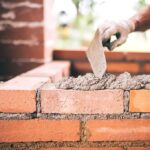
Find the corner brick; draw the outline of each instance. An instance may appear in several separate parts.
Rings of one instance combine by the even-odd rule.
[[[91,114],[102,113],[106,114],[119,113],[123,113],[123,91],[121,90],[108,90],[88,91],[68,90],[55,89],[54,85],[50,84],[44,85],[46,86],[41,89],[41,104],[42,112],[45,113],[64,113],[71,114],[69,113],[78,114]]]
[[[19,76],[17,77],[12,79],[2,84],[4,85],[0,86],[0,112],[32,112],[36,111],[36,90],[45,82],[49,80],[48,78],[44,77],[23,77]]]
[[[116,119],[118,120],[112,119],[114,120],[91,120],[87,121],[86,126],[86,128],[89,133],[88,141],[128,141],[145,140],[150,140],[150,120],[139,119],[135,119],[129,120],[131,119],[120,120]]]
[[[79,134],[80,130],[80,124],[79,120],[45,120],[38,119],[34,120],[0,120],[0,142],[26,142],[45,141],[78,141],[80,138]]]
[[[150,112],[150,90],[133,90],[131,91],[130,92],[130,96],[129,111],[132,112]]]

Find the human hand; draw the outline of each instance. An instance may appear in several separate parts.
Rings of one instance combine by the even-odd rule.
[[[99,30],[101,36],[102,42],[104,47],[106,47],[110,50],[112,50],[117,47],[124,43],[125,42],[126,42],[128,35],[130,32],[134,31],[134,25],[130,20],[126,21],[122,20],[123,21],[105,21],[100,24],[98,30],[99,28]],[[116,36],[115,40],[112,41],[112,37],[115,36]]]

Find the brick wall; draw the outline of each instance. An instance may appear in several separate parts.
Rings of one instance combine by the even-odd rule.
[[[124,72],[129,72],[132,74],[146,74],[150,73],[150,53],[144,53],[132,52],[106,52],[107,65],[107,72],[117,74]],[[91,68],[86,56],[85,51],[86,50],[55,50],[54,53],[54,59],[57,60],[70,60],[71,62],[72,70],[72,75],[76,75],[83,74],[90,72],[92,72]]]
[[[53,1],[54,0],[0,0],[0,77],[5,77],[5,78],[17,75],[28,70],[37,66],[43,63],[51,60],[52,44],[51,46],[54,33],[54,20],[51,13]]]
[[[0,149],[20,149],[60,150],[150,150],[150,90],[145,89],[125,91],[120,89],[109,90],[85,91],[56,89],[53,82],[57,81],[64,76],[68,76],[69,74],[70,63],[65,61],[58,62],[54,62],[47,64],[41,66],[20,75],[6,82],[0,84]]]

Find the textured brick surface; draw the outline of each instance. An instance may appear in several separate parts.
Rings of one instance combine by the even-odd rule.
[[[78,120],[39,120],[35,119],[37,120],[0,120],[0,142],[23,142],[42,141],[78,141],[79,139],[79,133],[80,125]]]
[[[41,94],[41,102],[42,112],[45,113],[64,113],[83,114],[87,114],[106,113],[104,114],[111,113],[122,113],[123,111],[123,91],[121,90],[109,90],[89,91],[84,91],[70,90],[66,90],[54,89],[56,88],[52,85],[48,84],[42,89]]]
[[[117,120],[113,119],[115,120],[91,120],[87,121],[86,128],[88,132],[89,137],[88,140],[91,141],[129,141],[146,140],[150,140],[150,120],[138,119],[134,119],[130,120],[130,119],[121,120]]]
[[[130,101],[129,105],[130,103],[129,108],[130,112],[150,112],[150,90],[133,90],[131,91],[130,92]]]
[[[15,78],[4,83],[3,86],[0,86],[0,112],[34,112],[36,109],[36,90],[45,82],[49,80],[48,78],[44,77],[23,77],[19,76]]]

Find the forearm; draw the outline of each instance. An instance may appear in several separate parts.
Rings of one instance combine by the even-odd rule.
[[[130,20],[134,25],[134,30],[132,31],[147,31],[145,30],[150,29],[150,5],[148,8],[140,12],[136,15],[131,18]]]

